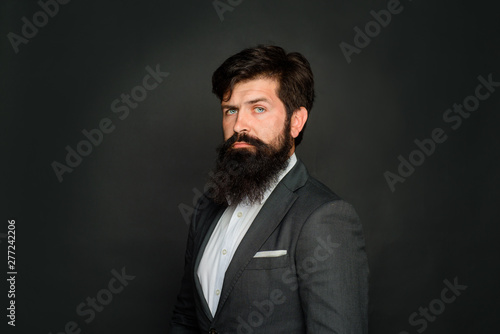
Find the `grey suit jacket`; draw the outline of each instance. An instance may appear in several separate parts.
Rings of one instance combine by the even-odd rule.
[[[220,299],[216,313],[212,316],[205,299],[196,273],[205,247],[225,207],[217,205],[205,198],[194,212],[189,233],[185,258],[185,270],[181,288],[174,311],[171,333],[263,333],[343,333],[367,333],[368,281],[368,268],[362,229],[357,215],[353,208],[317,180],[309,176],[304,165],[298,160],[295,166],[279,183],[264,205],[241,242],[226,272]]]

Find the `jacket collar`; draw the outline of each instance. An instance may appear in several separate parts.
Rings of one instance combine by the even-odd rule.
[[[216,318],[224,304],[244,269],[264,243],[278,226],[297,198],[296,190],[304,186],[308,178],[307,170],[301,161],[297,159],[297,162],[292,169],[278,184],[267,200],[258,214],[238,247],[228,268],[225,274],[221,296],[215,316]],[[217,224],[216,220],[212,225]]]
[[[268,198],[239,245],[225,274],[221,295],[215,317],[219,314],[221,309],[246,266],[268,238],[281,222],[283,218],[296,200],[298,196],[295,191],[304,186],[309,176],[306,168],[299,158],[293,167],[276,186]],[[198,238],[202,238],[202,240],[195,241],[195,245],[200,245],[199,249],[195,251],[196,257],[193,271],[195,286],[205,314],[211,322],[214,320],[204,296],[197,273],[198,267],[207,244],[213,231],[224,211],[228,207],[214,205],[207,213],[205,217],[199,217],[202,224]]]

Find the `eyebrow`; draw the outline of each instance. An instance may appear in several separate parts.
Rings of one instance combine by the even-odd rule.
[[[270,104],[272,103],[266,98],[264,97],[260,97],[262,98],[258,98],[250,101],[248,101],[243,104],[254,104],[260,102],[264,102]]]
[[[264,102],[270,104],[271,104],[271,101],[264,97],[260,97],[249,101],[244,102],[243,104],[248,105],[254,104],[260,102]],[[226,104],[221,104],[221,109],[238,109],[238,106]]]

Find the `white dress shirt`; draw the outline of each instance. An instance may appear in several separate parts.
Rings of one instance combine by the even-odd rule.
[[[277,185],[282,179],[293,167],[297,160],[295,153],[288,159],[288,164],[286,169],[280,173],[276,183],[270,186],[264,195],[263,202],[252,205],[241,204],[228,206],[219,220],[208,242],[203,255],[197,272],[205,298],[212,314],[215,314],[219,301],[225,274],[235,252],[246,233],[265,202]]]

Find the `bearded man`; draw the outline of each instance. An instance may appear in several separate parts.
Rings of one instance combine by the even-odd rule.
[[[211,175],[211,187],[200,200],[192,218],[185,256],[185,272],[172,320],[172,333],[367,333],[368,268],[361,224],[353,208],[324,185],[309,175],[304,165],[295,155],[295,149],[301,142],[307,120],[314,101],[314,81],[309,62],[299,53],[287,53],[278,46],[260,46],[244,50],[226,60],[212,75],[213,92],[221,101],[224,142],[220,145],[215,169]]]

